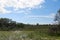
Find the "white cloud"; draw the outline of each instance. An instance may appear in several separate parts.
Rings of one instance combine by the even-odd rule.
[[[15,13],[23,13],[27,15],[28,14],[30,14],[30,11],[28,10],[21,10],[19,11],[15,11]]]
[[[12,12],[0,7],[0,13],[4,13],[2,14],[7,13],[8,13]]]
[[[51,13],[50,15],[51,17],[55,17],[56,14],[55,13]]]
[[[27,17],[29,18],[54,18],[56,16],[54,15],[56,14],[52,13],[49,15],[31,15]]]
[[[40,6],[46,1],[44,0],[0,0],[0,13],[9,13],[11,11],[6,10],[5,7],[12,7],[16,10],[18,10],[20,7],[20,9],[29,8],[34,8],[38,6],[39,4]]]

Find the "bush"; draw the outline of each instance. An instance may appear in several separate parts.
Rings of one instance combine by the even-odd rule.
[[[18,28],[24,28],[24,24],[22,23],[17,23],[16,26]]]
[[[55,36],[59,36],[60,34],[60,25],[54,25],[50,27],[49,26],[49,31],[48,31],[50,35]]]

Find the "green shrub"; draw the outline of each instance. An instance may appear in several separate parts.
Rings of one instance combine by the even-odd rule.
[[[55,36],[59,36],[60,34],[60,25],[55,25],[50,27],[49,26],[49,31],[48,31],[50,35]]]

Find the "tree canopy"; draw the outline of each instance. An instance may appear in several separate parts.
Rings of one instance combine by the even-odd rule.
[[[55,21],[57,21],[59,25],[60,23],[60,8],[57,12],[56,16],[55,17]]]
[[[3,31],[8,30],[16,29],[15,30],[18,28],[23,28],[24,24],[22,23],[16,23],[18,22],[11,20],[13,19],[4,18],[0,18],[0,30],[5,30]]]

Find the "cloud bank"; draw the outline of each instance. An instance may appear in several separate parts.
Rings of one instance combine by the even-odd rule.
[[[55,15],[56,14],[52,13],[49,15],[38,15],[40,16],[36,15],[31,15],[27,17],[29,18],[50,18],[54,19]]]
[[[12,11],[8,11],[5,7],[13,7],[14,9],[15,10],[28,8],[34,8],[38,6],[40,6],[46,1],[44,0],[0,0],[0,13],[10,13]]]

